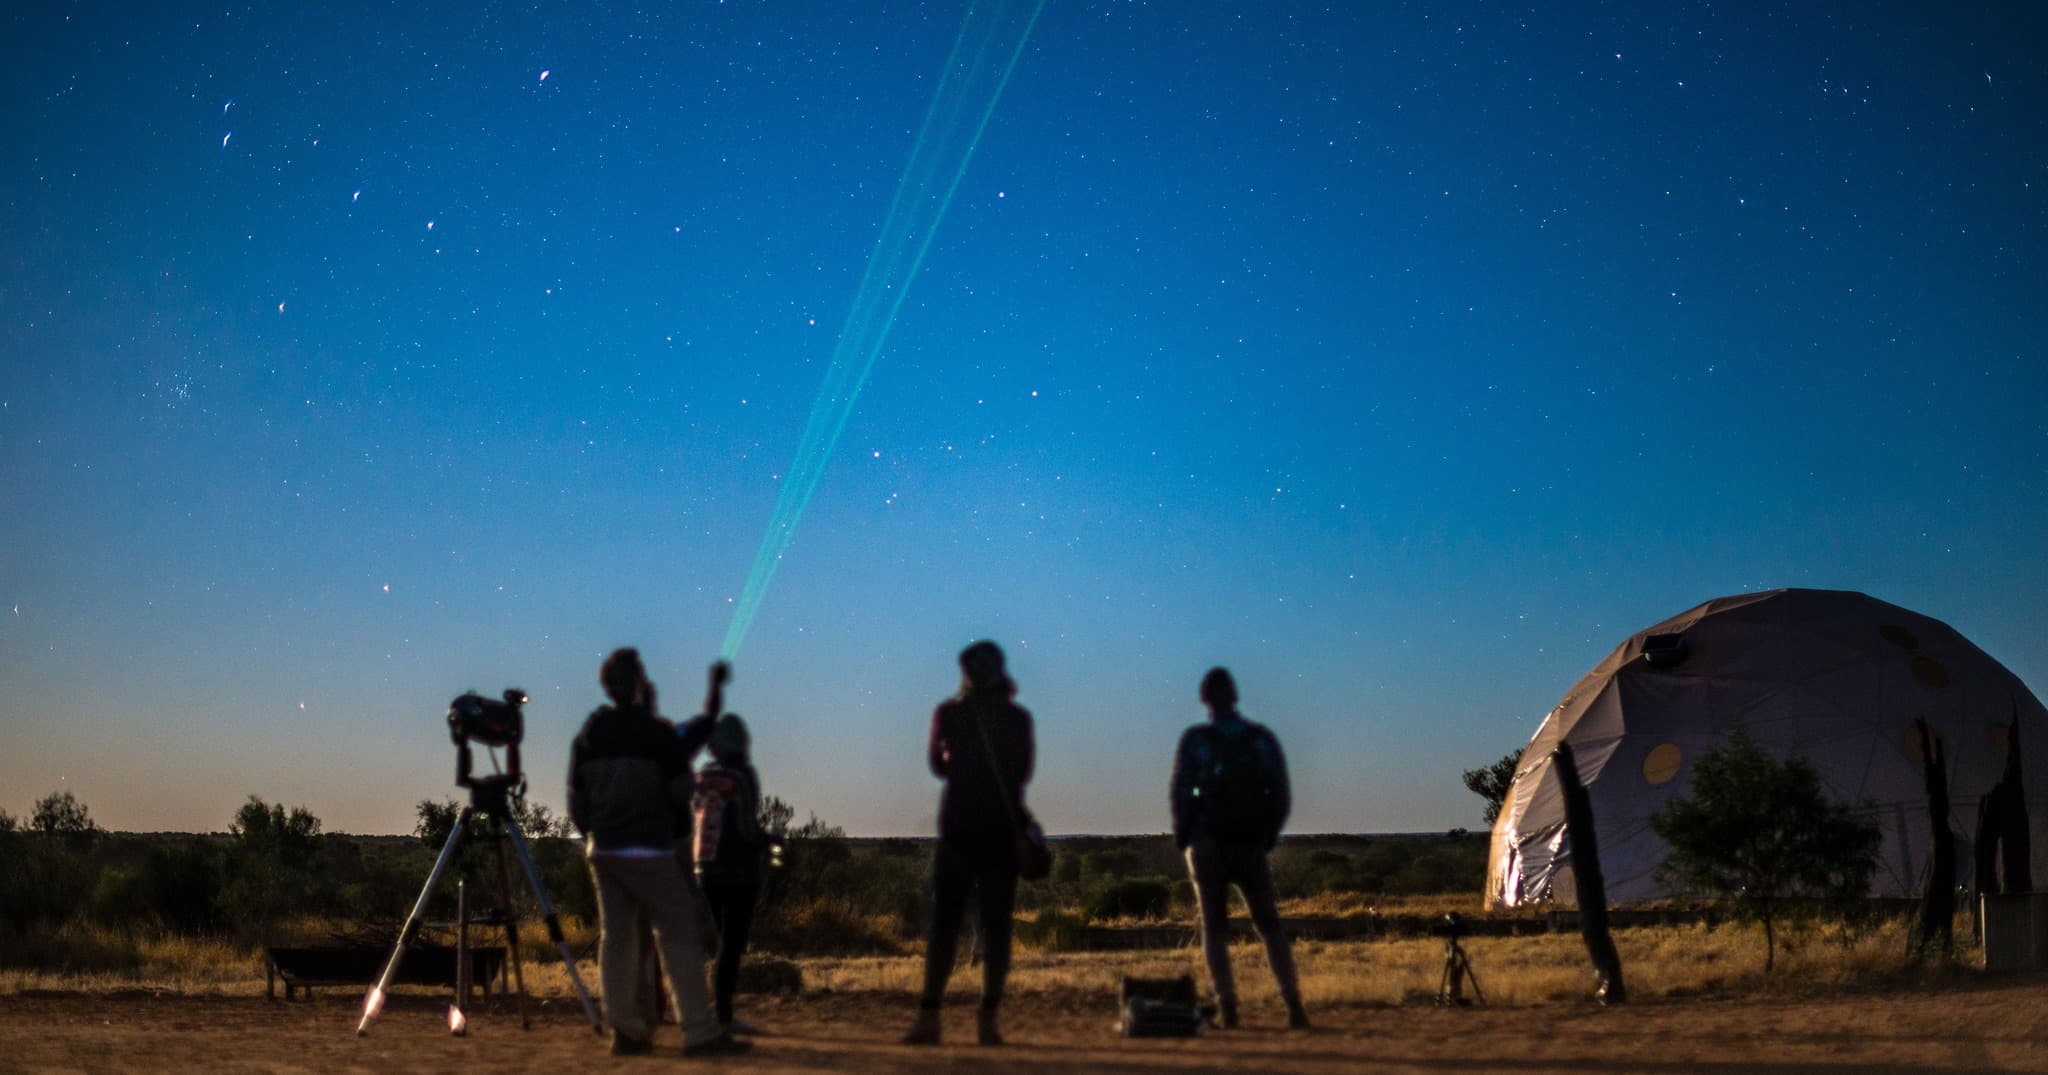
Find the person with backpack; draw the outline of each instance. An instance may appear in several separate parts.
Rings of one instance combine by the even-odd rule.
[[[750,738],[746,724],[737,713],[718,716],[706,746],[713,759],[698,771],[692,803],[693,820],[692,853],[696,876],[717,933],[717,955],[712,982],[717,1020],[728,1032],[751,1033],[754,1028],[733,1016],[733,1001],[741,959],[746,945],[763,879],[762,873],[768,840],[760,825],[760,780],[750,760]]]
[[[658,1010],[642,976],[639,943],[650,926],[677,1005],[686,1056],[715,1056],[746,1052],[751,1046],[719,1028],[706,993],[703,956],[693,889],[673,847],[677,816],[687,807],[693,786],[691,760],[714,730],[712,720],[700,717],[679,730],[657,715],[654,690],[637,650],[623,647],[609,655],[600,669],[600,681],[611,702],[591,713],[571,746],[568,780],[570,819],[585,836],[596,892],[600,924],[600,966],[605,1018],[612,1028],[612,1052],[617,1056],[649,1053]],[[722,661],[710,673],[715,688],[728,673]]]
[[[937,706],[930,728],[927,754],[931,771],[944,782],[933,871],[933,911],[925,955],[924,987],[916,1020],[901,1041],[915,1045],[937,1045],[941,1038],[940,1011],[946,982],[954,967],[956,943],[970,894],[977,891],[983,949],[983,984],[976,1026],[979,1045],[1002,1045],[997,1016],[1010,960],[1012,917],[1019,874],[1018,836],[1029,820],[1022,789],[1032,776],[1035,757],[1032,714],[1012,701],[1017,688],[1006,672],[1003,653],[994,642],[979,640],[958,655],[964,677],[958,694]]]
[[[1244,898],[1254,927],[1264,943],[1293,1030],[1309,1026],[1288,939],[1281,927],[1268,860],[1292,807],[1286,763],[1277,737],[1262,725],[1247,720],[1237,712],[1238,691],[1229,671],[1212,667],[1201,682],[1200,697],[1211,713],[1209,721],[1188,728],[1179,742],[1170,783],[1174,838],[1187,862],[1199,909],[1204,954],[1225,1030],[1239,1026],[1239,1003],[1228,955],[1228,888],[1235,883]]]

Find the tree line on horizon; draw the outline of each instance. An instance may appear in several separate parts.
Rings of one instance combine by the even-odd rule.
[[[65,789],[38,800],[24,819],[0,810],[0,965],[62,961],[62,953],[26,940],[68,923],[230,937],[243,944],[273,943],[283,930],[320,922],[332,936],[386,944],[416,897],[461,808],[453,799],[419,801],[413,841],[328,833],[308,807],[268,803],[253,794],[235,811],[225,835],[118,835],[100,829],[76,795]],[[1843,912],[1867,893],[1877,846],[1876,829],[1851,806],[1829,802],[1803,758],[1775,759],[1741,731],[1696,763],[1693,794],[1665,805],[1649,823],[1671,850],[1659,877],[1687,896],[1717,900],[1765,930],[1767,969],[1776,950],[1775,926]],[[778,850],[763,889],[758,948],[787,955],[893,952],[925,932],[930,880],[928,841],[908,838],[849,840],[842,830],[771,795],[763,798],[761,823]],[[1285,839],[1271,860],[1280,897],[1476,894],[1484,881],[1487,834],[1455,829],[1440,836],[1310,836]],[[1019,887],[1019,910],[1051,912],[1065,926],[1191,916],[1194,898],[1178,852],[1166,836],[1056,838],[1051,876]],[[568,819],[521,797],[510,804],[551,897],[564,915],[594,922],[596,913],[589,871]],[[477,838],[468,841],[453,870],[483,907],[496,903],[495,820],[478,814]],[[1495,820],[1521,756],[1519,751],[1461,776]],[[453,918],[454,885],[443,883],[428,909],[431,917]],[[512,885],[513,910],[525,921],[534,918],[525,884]]]
[[[63,790],[40,799],[25,820],[0,812],[0,965],[64,965],[66,953],[40,941],[75,923],[118,932],[154,931],[230,938],[242,945],[273,944],[317,930],[332,939],[387,944],[420,891],[461,807],[455,800],[421,800],[412,840],[327,833],[312,810],[249,797],[235,812],[225,834],[114,834],[96,825],[85,803]],[[772,795],[764,797],[762,824],[780,850],[764,886],[758,946],[785,955],[897,952],[924,933],[929,912],[930,854],[926,839],[847,839],[843,830]],[[1484,837],[1457,831],[1439,836],[1292,838],[1274,856],[1275,883],[1285,898],[1337,893],[1420,895],[1476,891],[1483,874]],[[1191,916],[1193,899],[1178,853],[1167,836],[1056,839],[1053,874],[1019,890],[1021,910],[1057,910],[1073,924]],[[555,907],[568,917],[596,920],[589,870],[568,821],[542,804],[519,802],[512,806]],[[451,870],[467,884],[471,908],[495,906],[499,883],[490,839],[471,839]],[[454,918],[454,883],[442,883],[428,909],[430,919]],[[534,918],[515,862],[512,897],[523,920]]]

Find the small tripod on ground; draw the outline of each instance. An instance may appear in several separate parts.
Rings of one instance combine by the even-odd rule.
[[[522,1028],[530,1029],[531,1023],[523,980],[510,876],[504,852],[507,835],[527,878],[550,937],[561,954],[571,982],[595,1031],[603,1033],[598,1010],[585,986],[523,834],[509,806],[515,791],[523,791],[524,780],[519,761],[519,743],[523,736],[523,691],[507,690],[502,703],[469,693],[452,702],[447,718],[451,736],[458,749],[457,785],[470,791],[470,802],[462,807],[417,900],[403,926],[391,956],[367,998],[356,1033],[362,1037],[381,1010],[408,948],[416,940],[429,899],[466,838],[473,833],[491,841],[495,850],[501,908]],[[507,747],[506,770],[483,777],[472,777],[471,738],[491,747]],[[458,952],[458,990],[448,1013],[452,1033],[466,1033],[466,1019],[461,1008],[466,1001],[467,951]],[[497,824],[475,833],[481,815]],[[467,948],[464,928],[462,947]]]
[[[1466,926],[1458,914],[1453,912],[1446,915],[1441,923],[1431,930],[1435,934],[1444,937],[1446,941],[1444,963],[1437,1000],[1440,1005],[1468,1006],[1474,1003],[1485,1004],[1483,992],[1468,955],[1459,941],[1466,932]],[[1464,985],[1469,981],[1473,997],[1469,999],[1464,996]]]

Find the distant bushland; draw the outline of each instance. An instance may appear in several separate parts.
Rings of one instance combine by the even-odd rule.
[[[91,825],[81,803],[64,802],[64,827],[0,826],[0,967],[60,972],[75,957],[99,970],[119,970],[123,937],[133,958],[163,938],[216,939],[245,951],[286,940],[388,944],[420,892],[457,808],[451,801],[419,803],[420,824],[412,836],[368,836],[327,832],[309,808],[268,803],[251,795],[220,834],[110,833]],[[891,954],[911,949],[929,926],[931,839],[850,837],[813,815],[800,824],[789,803],[765,802],[764,823],[781,848],[765,884],[755,947],[785,956]],[[1192,900],[1179,854],[1166,835],[1055,837],[1052,876],[1019,886],[1019,912],[1063,923],[1060,937],[1081,925],[1192,919]],[[1346,904],[1382,896],[1477,893],[1483,878],[1484,835],[1456,834],[1374,836],[1320,835],[1285,838],[1272,857],[1276,885],[1284,899],[1335,897]],[[537,805],[521,816],[550,897],[566,919],[588,923],[594,918],[588,870],[566,823]],[[428,905],[430,919],[453,919],[455,876],[467,880],[473,911],[496,905],[497,874],[488,842],[478,841]],[[513,898],[522,919],[537,918],[521,870],[512,863]],[[67,951],[66,937],[92,937],[91,953]]]

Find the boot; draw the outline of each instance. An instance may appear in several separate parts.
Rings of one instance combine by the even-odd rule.
[[[978,1044],[982,1046],[1000,1046],[1004,1042],[998,1028],[997,1010],[992,1008],[980,1008],[977,1013],[977,1030]]]
[[[938,1009],[920,1008],[910,1028],[900,1040],[903,1045],[938,1045],[941,1040],[941,1027]]]

